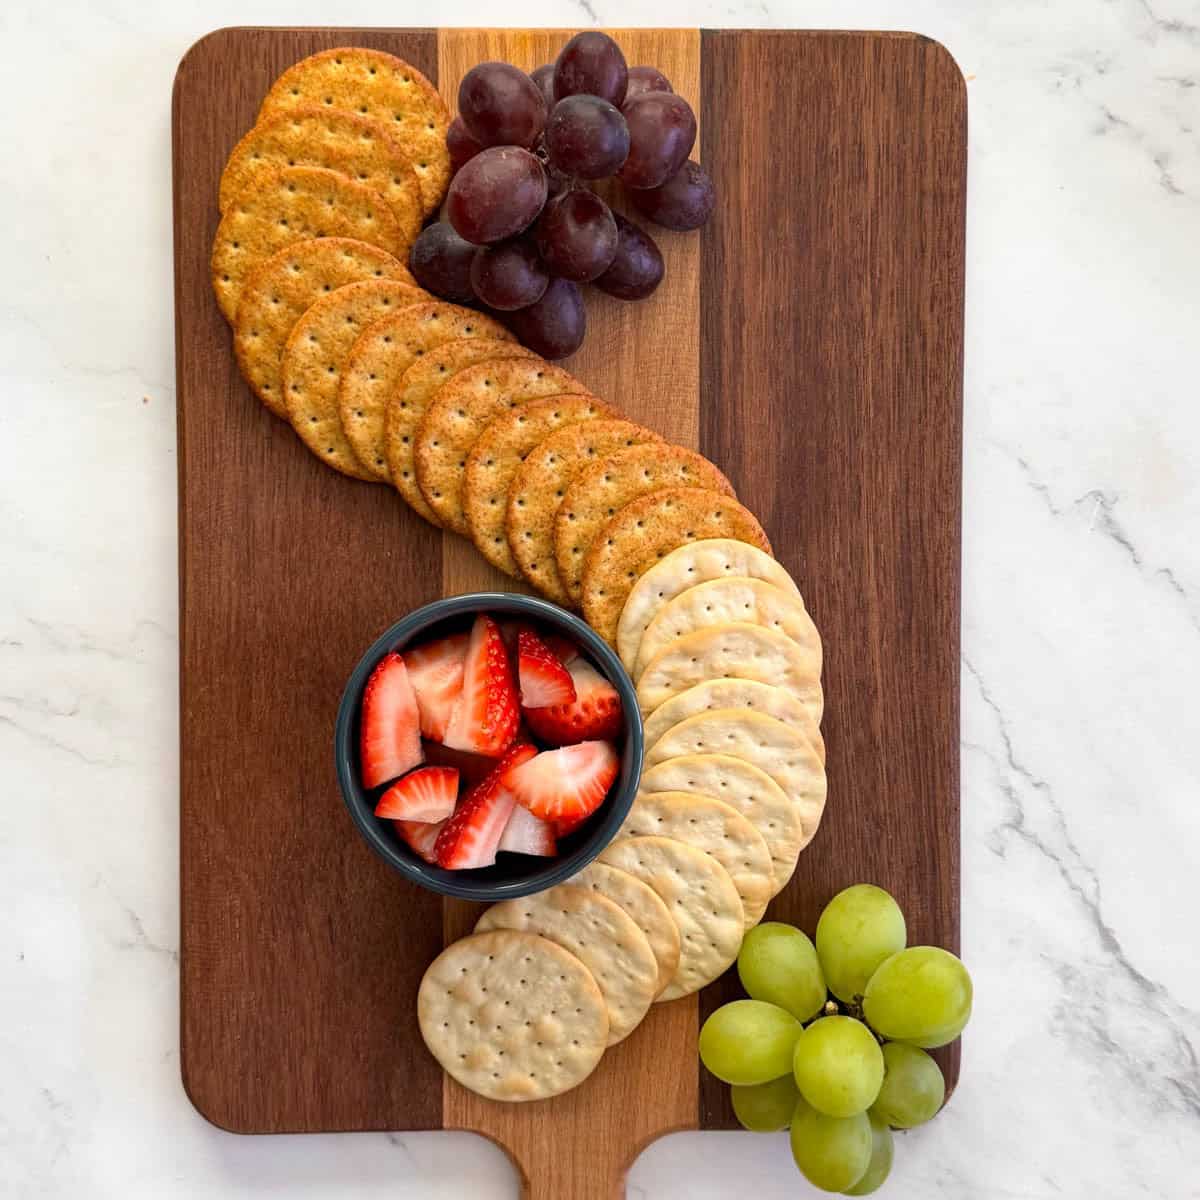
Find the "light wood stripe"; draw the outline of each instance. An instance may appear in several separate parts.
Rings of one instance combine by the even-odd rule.
[[[568,1095],[537,1104],[501,1105],[476,1097],[446,1077],[443,1096],[445,1128],[478,1130],[509,1151],[525,1179],[525,1196],[541,1200],[608,1200],[623,1193],[624,1172],[642,1147],[668,1132],[698,1124],[697,1001],[692,997],[654,1008],[639,1030],[608,1053],[591,1079]],[[652,231],[666,258],[667,276],[653,297],[638,303],[624,303],[587,288],[588,337],[581,351],[563,364],[600,397],[681,445],[698,445],[700,401],[700,238],[695,234],[674,234],[654,227]],[[477,62],[501,59],[528,70],[553,59],[572,31],[441,30],[438,35],[438,87],[453,110],[460,78]],[[697,30],[612,30],[631,64],[657,65],[700,114],[700,36]],[[519,585],[491,568],[468,541],[446,534],[443,544],[442,588],[446,596],[481,589],[518,590]],[[480,912],[478,906],[447,900],[443,913],[447,941],[468,932]],[[652,1098],[638,1095],[646,1080],[658,1081]]]

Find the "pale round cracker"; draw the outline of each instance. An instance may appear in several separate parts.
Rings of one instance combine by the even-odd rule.
[[[496,1101],[530,1101],[561,1094],[585,1080],[601,1059],[608,1039],[608,1012],[599,987],[587,968],[573,955],[548,939],[508,929],[469,936],[451,944],[430,964],[418,989],[417,1006],[419,1026],[427,1047],[448,1074],[470,1090]]]
[[[673,978],[679,963],[680,951],[679,931],[664,902],[651,887],[626,872],[602,862],[593,861],[569,880],[571,884],[592,889],[616,903],[631,917],[646,937],[657,962],[658,971],[654,992],[656,998]]]
[[[215,235],[210,263],[212,285],[223,316],[232,324],[245,283],[259,264],[291,243],[305,239],[336,236],[353,238],[373,244],[395,256],[403,255],[405,246],[393,213],[379,192],[338,172],[316,167],[289,167],[264,177],[248,190],[241,193],[222,218]]]
[[[643,634],[633,675],[638,678],[646,665],[672,641],[703,628],[734,622],[745,622],[773,628],[798,644],[811,660],[816,676],[820,677],[823,656],[820,636],[801,599],[794,593],[756,579],[729,576],[687,589],[660,609]]]
[[[423,496],[445,526],[465,536],[470,535],[463,503],[463,485],[467,459],[476,440],[493,419],[529,401],[555,395],[588,394],[586,387],[566,370],[538,359],[514,359],[477,364],[456,374],[432,400],[417,431],[414,444],[414,459],[417,481]]]
[[[603,526],[587,556],[583,569],[582,608],[586,619],[608,643],[615,645],[620,616],[628,595],[639,577],[683,543],[719,537],[732,537],[752,544],[769,553],[771,546],[755,516],[739,502],[725,495],[699,488],[672,487],[644,495],[626,505]]]
[[[299,61],[277,78],[261,105],[258,121],[277,111],[303,105],[315,105],[348,111],[383,122],[412,163],[420,181],[425,215],[433,212],[440,203],[450,179],[449,157],[445,139],[450,120],[446,105],[428,79],[412,65],[395,56],[374,49],[342,47],[321,52]]]
[[[459,339],[448,342],[427,353],[408,368],[388,402],[385,414],[384,444],[391,480],[406,502],[427,521],[440,527],[441,522],[425,500],[417,484],[413,455],[415,433],[436,393],[458,372],[481,362],[505,358],[538,357],[517,342],[502,342],[486,339]]]
[[[394,312],[413,305],[410,286],[388,280],[373,280],[350,284],[329,293],[314,303],[294,326],[284,349],[281,374],[290,423],[310,450],[330,466],[354,478],[375,482],[376,478],[361,466],[342,428],[338,407],[338,387],[342,370],[355,341],[366,327]]]
[[[240,193],[258,184],[265,175],[289,166],[309,166],[333,169],[378,191],[395,215],[405,247],[411,246],[421,229],[423,206],[419,179],[407,156],[382,123],[359,114],[308,105],[273,114],[247,132],[232,151],[220,178],[219,206],[222,213],[234,204]]]
[[[517,469],[533,449],[555,430],[586,421],[616,417],[615,410],[590,395],[556,397],[527,403],[495,418],[480,435],[468,456],[463,489],[463,505],[472,539],[482,555],[498,569],[515,578],[521,578],[520,569],[510,549],[505,530],[508,492]]]
[[[670,643],[646,665],[638,681],[638,701],[646,718],[670,698],[707,680],[717,678],[739,678],[774,684],[791,692],[812,714],[818,724],[823,710],[823,697],[818,670],[811,655],[785,635],[769,627],[740,621],[700,629]]]
[[[776,891],[770,851],[758,829],[733,807],[711,796],[689,791],[639,792],[617,836],[663,836],[686,842],[711,855],[729,873],[743,903],[746,928],[751,928],[761,919],[769,901]]]
[[[819,826],[826,800],[827,784],[825,769],[803,732],[773,717],[743,709],[724,709],[705,713],[689,718],[668,730],[646,753],[645,762],[648,768],[667,760],[695,754],[719,754],[742,759],[761,769],[775,781],[789,798],[799,813],[803,830],[801,850],[811,841]]]
[[[760,831],[771,853],[774,875],[773,886],[780,891],[793,874],[804,839],[804,831],[800,811],[777,783],[759,768],[744,760],[726,755],[703,754],[683,756],[665,760],[643,771],[639,786],[642,792],[683,791],[714,796],[736,809]]]
[[[777,587],[800,594],[797,585],[785,568],[769,555],[745,542],[724,538],[716,538],[692,543],[679,547],[641,576],[627,598],[619,620],[617,644],[621,659],[629,672],[633,670],[641,637],[660,607],[686,589],[728,575],[761,579]]]
[[[623,1040],[642,1021],[657,992],[658,964],[648,941],[633,919],[616,903],[590,888],[562,884],[531,896],[501,902],[488,907],[475,926],[476,933],[501,928],[533,933],[549,939],[575,955],[593,975],[604,997],[609,1017],[608,1046]]]
[[[582,601],[582,575],[587,555],[604,525],[623,507],[639,497],[664,488],[680,486],[700,488],[733,496],[734,489],[722,472],[698,452],[676,445],[642,445],[619,452],[583,471],[569,486],[556,515],[554,531],[554,547],[558,574],[576,606]]]
[[[424,299],[427,294],[416,286],[406,266],[398,258],[370,244],[349,238],[314,238],[290,244],[261,263],[246,280],[237,309],[234,330],[234,348],[243,377],[270,411],[286,420],[287,411],[282,388],[281,365],[286,340],[303,313],[322,296],[347,284],[374,279],[392,278],[413,285],[414,300]]]
[[[673,697],[658,707],[644,722],[643,734],[645,747],[650,749],[668,728],[703,712],[726,708],[743,708],[764,713],[802,729],[812,744],[821,762],[825,763],[825,748],[822,736],[810,711],[790,692],[774,685],[751,680],[720,678],[705,681]]]
[[[609,844],[599,857],[601,861],[625,871],[649,885],[664,900],[681,934],[681,956],[674,978],[657,998],[663,1002],[693,993],[721,975],[736,959],[745,929],[743,904],[728,872],[710,855],[686,843],[671,838],[655,837],[623,837]]]
[[[554,554],[553,530],[556,513],[572,480],[591,464],[620,450],[648,442],[664,444],[659,434],[627,420],[601,420],[568,427],[551,434],[529,453],[514,475],[508,495],[504,527],[511,552],[526,580],[556,602],[569,607],[571,600],[558,575]]]
[[[398,389],[404,372],[423,355],[447,341],[476,338],[515,343],[515,338],[493,318],[460,306],[430,298],[428,302],[396,313],[362,331],[351,350],[341,374],[338,395],[338,409],[342,428],[362,467],[380,481],[389,482],[391,478],[386,454],[385,421],[387,406]]]

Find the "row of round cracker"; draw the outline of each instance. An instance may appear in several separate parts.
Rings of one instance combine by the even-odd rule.
[[[793,579],[774,559],[746,543],[718,538],[678,548],[642,576],[630,591],[618,627],[618,650],[635,679],[644,720],[646,753],[642,792],[682,791],[720,802],[736,796],[739,810],[762,834],[773,860],[774,892],[785,886],[801,851],[814,836],[825,806],[825,750],[819,727],[823,706],[821,641]]]
[[[377,51],[345,46],[299,61],[275,81],[264,102],[255,125],[234,148],[221,177],[219,199],[222,218],[215,237],[211,262],[212,283],[222,313],[234,324],[245,286],[261,262],[295,242],[313,237],[352,237],[403,259],[424,221],[439,205],[450,175],[445,136],[450,119],[444,103],[424,75],[402,59]]]
[[[689,995],[724,972],[736,958],[745,926],[742,891],[748,877],[738,861],[741,818],[732,809],[697,820],[698,806],[689,798],[664,795],[645,807],[638,820],[685,834],[687,840],[654,832],[639,834],[630,828],[571,881],[535,895],[494,904],[480,917],[473,934],[447,947],[428,968],[418,992],[418,1017],[424,1041],[446,1071],[466,1087],[495,1100],[522,1101],[554,1096],[580,1083],[595,1069],[605,1048],[625,1039],[642,1020],[653,1002]]]

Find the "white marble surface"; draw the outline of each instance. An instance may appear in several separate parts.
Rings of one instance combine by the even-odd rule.
[[[699,4],[660,0],[654,23],[918,29],[947,43],[971,82],[971,175],[966,403],[963,796],[964,945],[979,997],[957,1097],[933,1125],[901,1139],[889,1197],[1115,1199],[1200,1197],[1200,957],[1195,919],[1200,855],[1200,407],[1200,4],[1186,0],[914,0],[905,7],[876,0],[740,0]],[[197,36],[224,23],[426,23],[429,10],[402,0],[270,3],[7,0],[0,10],[3,279],[0,313],[0,1195],[19,1197],[253,1197],[514,1197],[516,1179],[499,1150],[459,1134],[244,1139],[217,1132],[192,1111],[180,1088],[177,1056],[176,545],[168,111],[175,62]],[[641,1200],[806,1196],[782,1138],[686,1134],[651,1147],[632,1169],[628,1194]],[[524,0],[501,12],[447,0],[433,19],[445,24],[643,23],[649,9],[626,0]]]

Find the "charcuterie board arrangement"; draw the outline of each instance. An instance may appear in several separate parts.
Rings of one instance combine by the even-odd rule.
[[[887,1177],[893,1128],[928,1120],[954,1085],[971,986],[959,963],[957,710],[965,101],[957,68],[937,44],[909,35],[667,31],[243,30],[210,34],[181,63],[174,102],[177,356],[180,424],[183,1053],[185,1087],[205,1116],[237,1131],[463,1128],[484,1132],[511,1151],[533,1196],[611,1196],[640,1147],[674,1128],[790,1128],[797,1165],[818,1187],[866,1195]],[[583,616],[589,636],[481,610],[354,666],[387,627],[441,596],[530,591]],[[330,766],[335,714],[361,748],[339,771],[389,847],[421,869],[392,873],[356,836]],[[556,859],[587,864],[547,890],[503,892],[486,908],[437,878],[493,878]]]

